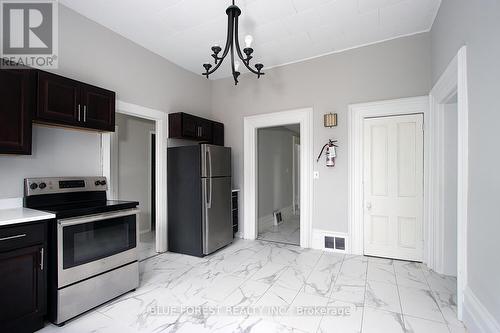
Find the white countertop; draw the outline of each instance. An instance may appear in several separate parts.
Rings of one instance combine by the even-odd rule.
[[[4,209],[0,209],[0,226],[4,226],[9,225],[34,221],[50,219],[55,218],[55,214],[45,212],[31,209],[27,208],[19,207],[21,208]]]

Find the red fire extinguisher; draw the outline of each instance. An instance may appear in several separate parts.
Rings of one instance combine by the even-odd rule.
[[[328,143],[324,145],[319,155],[318,156],[317,161],[318,163],[320,159],[324,151],[325,151],[326,162],[326,166],[329,167],[334,167],[335,165],[336,152],[337,144],[336,146],[337,140],[332,140],[330,139]]]

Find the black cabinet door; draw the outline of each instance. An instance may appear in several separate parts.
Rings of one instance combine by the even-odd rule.
[[[224,124],[216,122],[213,123],[212,132],[212,137],[213,137],[212,141],[214,145],[217,145],[224,146]]]
[[[54,123],[72,126],[81,126],[83,111],[81,103],[81,85],[79,82],[50,73],[40,71],[38,74],[38,104],[35,119],[43,122]]]
[[[43,315],[45,311],[45,303],[46,295],[44,267],[42,256],[44,255],[43,246],[39,245],[19,249],[1,253],[0,254],[0,332],[12,332],[15,327],[17,332],[19,327],[28,326],[29,320]]]
[[[198,125],[197,117],[187,114],[181,114],[182,120],[181,124],[182,128],[181,134],[182,133],[182,138],[190,138],[194,139],[198,137],[199,130]]]
[[[33,101],[34,90],[31,78],[33,72],[28,69],[0,69],[0,154],[31,154],[32,125]]]
[[[99,130],[110,131],[114,131],[115,123],[115,93],[111,91],[93,86],[85,85],[82,90],[82,96],[83,112],[82,119],[85,127]]]

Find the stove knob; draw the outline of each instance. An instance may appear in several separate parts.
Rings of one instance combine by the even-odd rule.
[[[30,189],[33,190],[37,189],[38,187],[39,186],[35,183],[33,183],[30,185]]]
[[[39,184],[39,188],[42,189],[46,188],[47,184],[46,186],[46,183],[42,182]]]
[[[95,181],[95,186],[99,186],[100,185],[100,181],[98,180]]]
[[[105,184],[106,186],[106,182],[107,181],[104,180],[100,181],[100,185],[104,186]]]

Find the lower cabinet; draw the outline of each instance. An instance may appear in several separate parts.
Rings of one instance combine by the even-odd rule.
[[[46,259],[46,225],[44,222],[27,225],[1,228],[0,230],[0,332],[5,333],[33,332],[43,327],[43,318],[46,313],[47,304]]]

